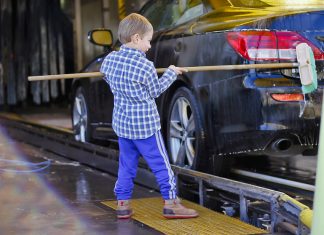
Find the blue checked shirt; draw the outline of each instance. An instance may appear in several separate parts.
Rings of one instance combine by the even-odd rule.
[[[104,74],[104,79],[109,85],[114,96],[113,122],[112,126],[117,136],[130,139],[144,139],[150,137],[156,132],[161,129],[160,119],[155,100],[163,92],[176,80],[177,74],[171,69],[167,69],[165,73],[159,79],[153,63],[146,58],[145,53],[135,49],[122,45],[119,51],[112,52],[106,56],[101,66],[100,72]]]

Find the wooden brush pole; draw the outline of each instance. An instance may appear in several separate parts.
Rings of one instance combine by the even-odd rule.
[[[300,65],[297,63],[273,63],[271,64],[251,64],[231,65],[227,65],[211,66],[207,66],[187,67],[182,67],[187,69],[189,71],[187,72],[206,71],[225,70],[231,70],[250,69],[266,69],[285,68],[290,68],[297,67]],[[168,68],[158,68],[156,69],[157,73],[163,73]]]
[[[84,73],[78,73],[66,74],[52,75],[34,76],[28,76],[28,81],[35,81],[48,80],[65,79],[81,78],[98,77],[103,77],[103,74],[99,72],[86,72]]]
[[[188,72],[209,71],[222,70],[226,70],[259,69],[269,69],[290,68],[297,67],[300,65],[297,63],[274,63],[270,64],[252,64],[232,65],[228,65],[210,66],[206,66],[186,67],[182,67],[188,70]],[[28,81],[54,80],[59,79],[64,79],[83,78],[87,78],[102,77],[103,75],[102,73],[98,72],[86,72],[84,73],[65,74],[55,75],[32,76],[28,76]],[[165,72],[168,68],[158,68],[156,69],[157,73],[161,73]]]

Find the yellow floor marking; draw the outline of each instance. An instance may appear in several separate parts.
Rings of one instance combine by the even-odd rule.
[[[264,234],[266,231],[245,223],[239,220],[208,209],[201,206],[185,200],[181,200],[183,205],[198,211],[200,217],[189,219],[178,219],[174,220],[166,219],[162,216],[163,203],[161,198],[144,198],[140,199],[134,199],[131,201],[131,205],[135,214],[134,214],[132,218],[145,224],[165,234],[196,234],[231,235],[239,235]],[[103,204],[111,208],[116,209],[116,201],[104,201]]]

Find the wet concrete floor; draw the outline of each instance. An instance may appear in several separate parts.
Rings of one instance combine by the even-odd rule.
[[[34,147],[10,139],[6,134],[5,128],[0,126],[0,201],[1,205],[0,216],[0,234],[30,234],[34,235],[81,234],[159,234],[161,233],[134,220],[117,220],[115,213],[112,209],[102,206],[100,202],[104,200],[114,200],[113,188],[116,178],[105,173],[58,156]],[[133,197],[138,198],[159,196],[159,194],[146,188],[136,185]]]

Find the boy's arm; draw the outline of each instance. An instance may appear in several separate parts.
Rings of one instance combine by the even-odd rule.
[[[155,68],[152,63],[148,76],[146,81],[148,90],[149,93],[152,98],[156,98],[160,95],[176,80],[177,76],[176,72],[172,69],[168,68],[160,78],[158,78],[157,73]]]
[[[100,68],[100,72],[103,74],[104,74],[103,78],[109,85],[109,81],[107,75],[108,65],[108,61],[107,57],[106,57],[103,62]]]

